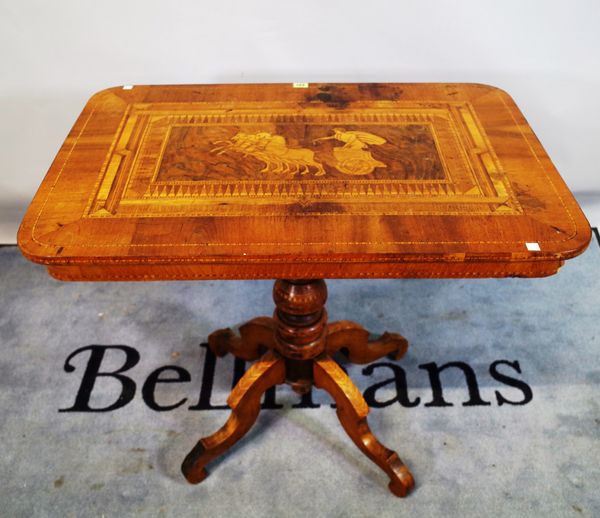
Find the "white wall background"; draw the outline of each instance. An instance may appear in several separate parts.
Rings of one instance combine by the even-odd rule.
[[[600,2],[596,0],[460,0],[328,0],[220,0],[208,2],[197,0],[0,0],[0,242],[14,242],[18,222],[63,140],[91,93],[112,85],[172,83],[367,81],[395,82],[435,81],[491,83],[507,90],[517,102],[571,188],[582,201],[593,223],[599,223],[600,177],[597,157],[600,146]]]

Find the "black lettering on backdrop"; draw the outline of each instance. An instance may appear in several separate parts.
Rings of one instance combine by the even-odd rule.
[[[207,344],[203,343],[199,346],[205,349],[204,364],[202,375],[202,380],[198,404],[188,407],[189,410],[201,410],[224,409],[230,408],[226,405],[219,405],[213,406],[211,402],[211,398],[214,380],[216,357],[214,353],[208,348]]]
[[[309,408],[320,408],[321,404],[315,404],[312,399],[312,387],[311,390],[301,396],[299,403],[292,405],[292,408],[298,409]],[[333,404],[330,406],[335,407]]]
[[[475,373],[469,365],[463,362],[450,362],[438,367],[435,362],[419,365],[419,368],[424,369],[428,371],[432,390],[433,398],[431,402],[425,403],[424,407],[439,407],[452,406],[454,405],[444,400],[440,375],[442,371],[452,367],[461,369],[464,373],[470,398],[468,401],[462,403],[463,406],[489,406],[492,404],[483,400],[480,395]]]
[[[122,407],[128,404],[135,397],[136,385],[134,380],[122,374],[136,365],[140,361],[140,356],[137,350],[131,347],[124,345],[107,346],[103,345],[89,345],[78,349],[69,355],[64,364],[64,371],[69,372],[74,372],[75,368],[70,362],[74,357],[85,351],[89,350],[90,354],[86,368],[73,406],[65,409],[59,409],[59,412],[108,412]],[[119,381],[121,385],[121,391],[119,396],[113,404],[102,408],[91,408],[89,404],[91,395],[96,381],[98,377],[111,377]],[[125,361],[120,368],[112,372],[99,372],[105,353],[110,350],[119,350],[125,353]]]
[[[523,381],[506,375],[501,373],[497,369],[499,365],[506,365],[512,368],[521,375],[521,369],[518,361],[510,362],[506,360],[497,360],[492,363],[489,368],[490,374],[494,379],[509,386],[513,387],[522,391],[524,396],[522,400],[518,401],[513,401],[506,398],[499,392],[495,391],[498,406],[502,406],[503,404],[518,405],[524,405],[528,403],[532,400],[533,396],[532,390],[528,384]]]
[[[134,348],[124,345],[89,345],[73,351],[65,361],[64,369],[67,373],[77,370],[72,363],[74,358],[84,352],[90,352],[73,406],[58,411],[63,412],[108,412],[122,407],[132,402],[136,392],[136,381],[124,373],[138,364],[141,355]],[[397,403],[406,408],[418,406],[421,401],[419,397],[410,400],[406,372],[402,367],[390,362],[377,362],[362,368],[363,376],[371,376],[378,370],[385,369],[391,373],[391,377],[367,387],[364,391],[364,397],[369,407],[380,408]],[[462,406],[488,406],[492,404],[481,398],[476,374],[470,366],[463,362],[450,362],[440,366],[433,362],[417,366],[428,373],[433,398],[424,407],[446,407],[454,405],[444,399],[441,372],[451,368],[459,369],[464,376],[469,397]],[[164,383],[189,383],[193,376],[183,367],[166,365],[156,369],[148,375],[142,386],[141,395],[147,406],[154,411],[168,411],[181,407],[189,398],[184,397],[168,404],[158,403],[156,394],[158,385]],[[533,399],[532,388],[524,381],[500,371],[499,367],[509,368],[521,375],[521,368],[518,361],[498,360],[490,363],[489,374],[495,380],[522,393],[522,399],[509,399],[496,389],[495,396],[498,405],[525,405]],[[203,369],[198,373],[202,377],[198,403],[187,408],[194,410],[228,409],[228,405],[215,405],[211,402],[217,357],[205,344],[200,344],[204,349]],[[112,404],[101,407],[91,407],[90,402],[99,378],[112,378],[118,382],[120,393]],[[124,362],[118,369],[110,370],[103,366],[106,362],[105,356],[114,351],[125,354]],[[261,405],[262,409],[277,409],[284,407],[276,401],[276,386],[266,391]],[[246,372],[246,362],[240,359],[233,358],[232,388]],[[320,404],[314,404],[312,390],[302,396],[291,408],[320,408]],[[395,394],[383,401],[377,397],[381,390],[389,386],[395,388]],[[341,368],[346,371],[342,362]]]
[[[592,227],[592,229],[594,233],[597,240],[598,245],[600,246],[600,233],[598,229],[598,227]]]
[[[142,392],[142,396],[144,401],[148,407],[156,411],[166,411],[173,410],[185,403],[187,398],[182,399],[176,403],[169,405],[160,405],[156,402],[155,395],[155,391],[157,383],[179,383],[191,381],[190,373],[186,370],[177,366],[164,366],[157,369],[150,374],[143,385]],[[178,377],[172,378],[161,378],[161,373],[171,371],[176,373]]]
[[[408,390],[406,374],[403,368],[397,365],[387,362],[382,362],[369,365],[362,370],[363,375],[371,376],[376,369],[387,368],[392,371],[393,377],[370,386],[366,389],[363,395],[369,407],[378,408],[386,407],[398,401],[403,407],[413,407],[418,406],[421,398],[417,397],[411,402],[408,395]],[[378,401],[375,397],[377,390],[394,383],[397,395],[385,401]]]

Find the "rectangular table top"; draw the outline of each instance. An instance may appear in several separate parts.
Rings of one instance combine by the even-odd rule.
[[[86,105],[44,179],[24,219],[17,239],[25,257],[48,266],[50,274],[65,280],[107,280],[253,278],[462,277],[543,276],[555,273],[565,260],[582,252],[590,241],[590,228],[578,205],[513,100],[501,89],[479,84],[256,84],[113,87],[95,94]]]

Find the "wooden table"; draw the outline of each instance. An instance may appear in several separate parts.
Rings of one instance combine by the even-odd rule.
[[[24,218],[17,240],[26,258],[46,265],[51,276],[64,280],[276,279],[273,292],[276,309],[273,317],[258,317],[241,327],[239,337],[227,329],[210,334],[209,345],[218,356],[229,353],[254,362],[227,399],[232,411],[227,423],[214,434],[199,441],[183,462],[183,474],[193,484],[206,478],[205,466],[243,436],[257,419],[262,394],[273,384],[288,383],[300,394],[315,386],[329,392],[336,402],[339,420],[356,445],[389,475],[391,492],[402,497],[414,486],[412,476],[397,454],[381,445],[366,425],[368,409],[362,395],[330,355],[341,349],[353,363],[367,363],[390,353],[398,359],[406,352],[407,342],[401,335],[386,333],[374,342],[360,325],[347,321],[327,323],[325,278],[539,277],[554,274],[564,262],[585,250],[592,234],[585,217],[513,100],[503,90],[480,84],[287,84],[279,85],[211,85],[115,87],[97,93],[90,100],[65,141]]]

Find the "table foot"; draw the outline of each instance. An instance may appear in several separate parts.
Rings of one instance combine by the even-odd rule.
[[[201,439],[188,454],[184,460],[181,469],[185,477],[190,483],[197,484],[206,478],[207,473],[205,466],[214,459],[222,454],[246,434],[255,422],[259,413],[262,394],[269,388],[274,385],[283,383],[285,379],[285,362],[275,351],[269,351],[244,374],[231,393],[227,401],[232,411],[225,425],[212,435]]]
[[[327,291],[324,279],[275,281],[273,296],[276,307],[273,318],[263,317],[256,318],[241,326],[239,336],[230,329],[222,329],[211,334],[208,339],[210,349],[219,357],[229,353],[248,362],[260,358],[242,377],[228,398],[228,404],[232,411],[225,425],[214,434],[201,439],[185,458],[182,467],[183,474],[190,483],[199,483],[207,477],[206,465],[222,454],[246,434],[259,414],[262,394],[273,385],[286,383],[301,395],[307,393],[313,384],[329,392],[337,404],[337,414],[342,426],[359,448],[390,477],[389,489],[397,496],[405,496],[414,486],[412,475],[395,452],[384,447],[370,431],[367,421],[368,407],[362,395],[342,369],[330,356],[338,350],[345,352],[351,362],[362,364],[390,355],[398,360],[407,352],[408,341],[399,334],[385,333],[376,340],[370,340],[368,331],[352,321],[340,321],[328,324],[325,306]]]
[[[396,453],[383,446],[372,433],[367,422],[369,408],[358,389],[340,367],[329,357],[325,355],[314,360],[314,378],[315,386],[325,390],[332,396],[336,403],[338,417],[344,429],[360,450],[384,471],[390,477],[389,489],[395,496],[404,497],[414,487],[414,481],[412,475]]]
[[[269,317],[257,317],[242,325],[239,329],[239,336],[228,328],[215,331],[209,335],[208,340],[209,347],[217,356],[221,357],[229,353],[237,357],[247,361],[252,361],[260,357],[268,350],[273,348],[275,339],[274,333],[276,324],[273,319]]]
[[[377,340],[369,340],[369,332],[357,323],[351,321],[343,320],[328,324],[327,330],[326,347],[327,353],[331,355],[340,349],[345,352],[350,362],[357,364],[366,364],[388,355],[398,360],[404,356],[408,348],[408,341],[398,333],[383,333]]]

